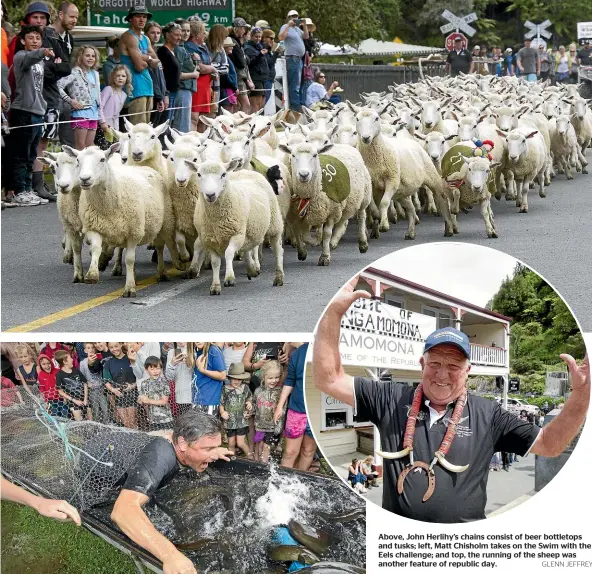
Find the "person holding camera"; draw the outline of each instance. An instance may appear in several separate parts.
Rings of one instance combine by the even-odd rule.
[[[305,52],[305,47],[304,40],[309,39],[309,31],[307,25],[300,29],[301,20],[296,10],[290,10],[287,16],[287,23],[281,27],[279,35],[279,40],[284,42],[288,85],[290,111],[286,117],[287,122],[297,123],[302,113],[302,108],[300,94],[300,90],[303,67],[303,59]]]

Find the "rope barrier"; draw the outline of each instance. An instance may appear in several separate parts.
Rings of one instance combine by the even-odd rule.
[[[89,118],[77,118],[72,120],[67,120],[52,122],[32,124],[21,126],[8,126],[8,131],[10,132],[14,130],[32,127],[45,126],[75,123]],[[186,106],[182,106],[165,109],[169,111],[184,109],[192,109],[195,107],[209,107],[214,105],[218,105],[227,100],[234,95],[238,95],[235,91],[232,95],[207,104],[201,104]],[[143,115],[158,111],[155,107],[154,109],[147,111],[137,112],[119,115],[119,118],[124,117],[130,117],[138,115]],[[239,90],[239,94],[251,92],[253,90]],[[198,112],[202,114],[207,112]],[[92,121],[99,121],[97,120],[89,120]]]

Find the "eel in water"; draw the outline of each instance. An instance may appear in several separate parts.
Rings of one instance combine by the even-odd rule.
[[[331,536],[327,533],[321,530],[318,530],[309,525],[300,523],[294,520],[290,520],[288,524],[288,529],[293,538],[317,554],[322,555],[333,541]]]
[[[175,543],[175,547],[179,550],[184,551],[199,551],[204,549],[211,545],[217,545],[217,540],[210,538],[203,538],[187,543]]]
[[[367,572],[364,568],[349,564],[337,562],[318,562],[318,563],[299,570],[299,573],[324,574],[364,574]]]
[[[344,523],[356,520],[365,517],[366,513],[365,508],[350,511],[339,514],[330,514],[322,512],[317,513],[319,517],[326,521],[331,522],[339,522]]]
[[[320,561],[320,558],[315,555],[314,553],[303,546],[293,545],[276,545],[278,546],[273,546],[268,549],[268,558],[273,561],[280,562],[297,561],[307,565],[311,565]]]

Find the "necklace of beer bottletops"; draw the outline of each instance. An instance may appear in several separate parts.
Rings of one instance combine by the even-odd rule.
[[[403,445],[403,450],[392,453],[377,451],[380,456],[387,459],[398,459],[409,455],[410,461],[401,473],[397,483],[397,490],[399,495],[403,493],[405,477],[413,470],[417,472],[425,469],[428,479],[428,488],[422,499],[424,503],[431,497],[435,489],[435,474],[433,468],[438,461],[446,469],[452,472],[459,473],[465,471],[470,465],[460,466],[454,465],[449,462],[445,458],[455,437],[456,429],[465,406],[467,398],[466,390],[457,400],[443,440],[430,465],[422,461],[414,461],[413,448],[413,442],[418,414],[423,400],[423,383],[420,383],[415,391],[411,407],[406,424]]]

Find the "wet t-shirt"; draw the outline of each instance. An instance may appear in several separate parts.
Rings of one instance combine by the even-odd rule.
[[[242,384],[237,390],[229,386],[225,386],[223,389],[221,403],[225,411],[229,413],[229,418],[224,421],[225,428],[229,430],[241,429],[249,426],[248,418],[244,416],[247,402],[252,401],[252,394],[247,384]]]
[[[439,464],[435,464],[435,490],[430,499],[422,503],[428,484],[426,471],[408,473],[401,496],[397,491],[397,479],[409,461],[409,457],[393,460],[383,459],[384,488],[383,493],[383,508],[397,514],[418,520],[443,523],[468,522],[485,518],[486,490],[490,461],[495,451],[512,452],[524,457],[538,436],[539,428],[502,409],[496,402],[469,394],[453,441],[446,458],[450,463],[461,466],[469,463],[469,468],[461,473],[450,472]],[[382,451],[393,452],[402,450],[403,435],[415,388],[407,385],[381,382],[357,376],[354,381],[356,413],[359,420],[370,420],[379,429]],[[454,404],[450,404],[444,416],[430,427],[429,408],[424,405],[418,414],[413,446],[414,460],[430,464],[442,442],[452,415]]]
[[[122,488],[138,492],[150,497],[155,493],[158,488],[165,485],[179,472],[181,465],[177,460],[174,448],[171,442],[164,438],[158,437],[152,441],[140,452],[135,461],[128,471]]]

